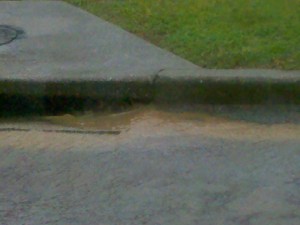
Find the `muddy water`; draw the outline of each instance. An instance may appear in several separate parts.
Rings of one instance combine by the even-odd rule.
[[[127,111],[119,113],[106,113],[88,112],[77,115],[73,115],[67,114],[59,116],[45,117],[44,120],[51,124],[88,130],[117,130],[121,131],[123,136],[156,135],[181,134],[182,135],[196,135],[207,136],[216,138],[237,139],[254,139],[258,141],[268,139],[272,139],[276,140],[283,139],[300,139],[300,115],[297,110],[292,112],[290,111],[286,114],[287,111],[274,113],[274,110],[256,109],[254,115],[249,116],[249,108],[244,108],[239,111],[235,110],[223,110],[221,113],[204,108],[200,108],[191,110],[165,110],[159,109],[153,106],[138,106]],[[271,118],[274,123],[264,122],[257,122],[257,117],[261,121],[270,121]]]

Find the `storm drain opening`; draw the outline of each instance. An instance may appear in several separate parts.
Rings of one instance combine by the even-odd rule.
[[[22,29],[18,28],[8,25],[0,25],[0,46],[9,44],[15,40],[23,36],[25,32]]]

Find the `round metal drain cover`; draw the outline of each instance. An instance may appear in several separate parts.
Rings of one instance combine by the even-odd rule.
[[[5,25],[0,25],[0,46],[3,45],[8,44],[10,43],[18,37],[18,33],[20,33],[15,29],[9,26]]]

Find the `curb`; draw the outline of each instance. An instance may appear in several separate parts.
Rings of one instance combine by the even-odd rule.
[[[300,82],[261,82],[232,80],[230,81],[216,81],[208,79],[206,80],[189,80],[183,81],[166,79],[162,79],[157,83],[155,100],[164,103],[173,103],[206,104],[261,104],[265,105],[270,104],[300,104]],[[165,90],[169,90],[166,94]]]
[[[150,79],[137,80],[81,81],[45,81],[41,82],[27,81],[0,81],[0,103],[1,111],[9,112],[14,111],[46,113],[48,112],[53,113],[62,111],[77,110],[83,110],[87,108],[130,105],[137,103],[141,103],[145,104],[149,103],[170,105],[175,104],[251,104],[256,105],[287,104],[300,105],[300,77],[277,78],[237,77],[230,77],[196,76],[180,77],[172,78],[168,75],[169,71],[158,74]]]
[[[154,91],[152,83],[144,81],[71,81],[58,82],[48,81],[41,82],[19,81],[0,81],[0,115],[8,116],[18,114],[54,114],[62,112],[79,111],[96,108],[100,109],[109,107],[113,107],[117,108],[136,103],[148,103],[153,101]]]
[[[187,71],[171,70],[163,71],[159,76],[156,83],[156,100],[170,102],[182,102],[204,104],[291,104],[300,104],[300,71],[257,70],[253,69],[241,70],[218,70],[200,69]],[[165,90],[168,90],[168,96],[165,95]]]

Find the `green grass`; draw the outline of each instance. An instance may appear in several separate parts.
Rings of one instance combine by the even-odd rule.
[[[183,57],[205,68],[264,68],[289,69],[300,69],[300,0],[181,0],[67,0],[66,1],[89,11],[130,31],[159,46]]]

